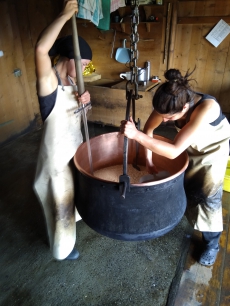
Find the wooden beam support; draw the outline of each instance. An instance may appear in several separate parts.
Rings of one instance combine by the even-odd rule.
[[[167,10],[166,28],[165,33],[165,40],[164,53],[164,57],[163,61],[164,65],[166,62],[166,67],[168,70],[168,59],[169,47],[170,31],[171,19],[172,11],[171,7],[171,3],[168,3]]]
[[[178,0],[178,2],[190,2],[188,1],[193,2],[203,2],[207,0]]]
[[[174,3],[172,9],[172,20],[171,24],[170,39],[169,52],[168,61],[167,65],[168,63],[167,69],[173,68],[174,56],[175,43],[176,37],[177,18],[177,10],[176,3]]]
[[[221,18],[222,19],[227,23],[230,23],[230,16],[197,16],[195,17],[178,17],[177,20],[177,24],[215,24],[219,22]]]

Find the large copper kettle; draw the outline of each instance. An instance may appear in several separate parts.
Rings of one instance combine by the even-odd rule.
[[[172,160],[153,153],[153,160],[158,169],[167,170],[170,174],[170,176],[162,180],[145,183],[131,184],[128,186],[125,197],[121,197],[121,183],[108,181],[98,178],[91,174],[86,143],[82,143],[78,149],[74,157],[74,161],[76,168],[76,180],[75,184],[76,202],[76,207],[84,222],[90,227],[97,232],[108,237],[121,240],[132,241],[142,240],[155,238],[165,234],[174,228],[180,221],[184,214],[186,206],[186,198],[183,184],[184,178],[184,172],[188,165],[188,154],[184,152],[174,160]],[[90,144],[92,157],[93,169],[95,171],[99,169],[115,165],[121,165],[123,162],[123,149],[124,137],[119,135],[116,131],[112,133],[104,134],[90,139]],[[128,163],[132,164],[136,157],[135,142],[128,139]],[[137,161],[139,165],[145,165],[144,147],[139,146],[138,157]],[[171,143],[170,140],[160,136],[155,135],[154,137]]]

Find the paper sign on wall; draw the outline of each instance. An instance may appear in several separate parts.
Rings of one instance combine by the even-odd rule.
[[[207,40],[216,47],[223,41],[230,32],[230,27],[225,21],[221,19],[211,31],[206,37]]]

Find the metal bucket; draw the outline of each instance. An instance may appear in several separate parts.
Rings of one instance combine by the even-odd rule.
[[[163,180],[139,184],[130,184],[130,189],[126,194],[125,198],[121,197],[119,188],[120,183],[103,180],[92,175],[90,171],[90,166],[87,153],[87,147],[86,143],[82,143],[78,149],[74,157],[74,161],[76,168],[76,177],[75,186],[76,200],[75,198],[76,207],[84,222],[95,231],[105,236],[119,240],[132,241],[136,241],[156,238],[167,233],[175,227],[180,221],[184,214],[186,206],[186,198],[183,184],[184,178],[184,172],[188,164],[188,156],[186,152],[183,153],[175,159],[171,160],[153,153],[153,161],[159,170],[167,170],[171,175]],[[123,147],[124,137],[115,132],[98,136],[90,139],[90,142],[94,171],[107,167],[123,164]],[[128,145],[128,163],[132,164],[136,157],[136,144],[134,140],[129,140]],[[145,155],[143,146],[139,146],[138,157],[138,165],[145,165]],[[154,135],[155,138],[170,142],[170,140],[160,136]]]

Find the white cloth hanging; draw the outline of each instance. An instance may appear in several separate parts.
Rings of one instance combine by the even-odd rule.
[[[126,0],[111,0],[110,13],[116,11],[119,7],[123,7],[126,6],[125,1]]]
[[[99,23],[99,20],[103,18],[102,3],[102,1],[100,0],[78,0],[78,12],[76,15],[76,17],[84,19],[89,20],[95,24],[97,27]]]

